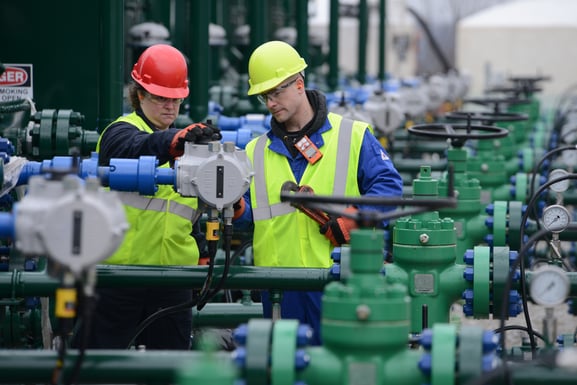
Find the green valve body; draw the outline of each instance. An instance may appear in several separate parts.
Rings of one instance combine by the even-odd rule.
[[[399,218],[395,223],[393,238],[393,263],[385,266],[387,282],[407,285],[411,299],[411,333],[420,333],[422,329],[434,323],[443,322],[448,322],[450,305],[458,300],[466,285],[462,276],[464,265],[456,265],[456,245],[457,241],[454,221],[449,218],[440,218],[438,212],[432,211],[407,217]],[[438,182],[430,177],[430,171],[429,167],[423,167],[419,179],[415,180],[413,185],[414,199],[433,199],[437,198]]]
[[[323,343],[322,347],[311,347],[307,349],[311,364],[299,375],[299,379],[308,384],[351,384],[355,383],[378,384],[396,383],[417,384],[423,383],[424,377],[416,368],[417,361],[421,353],[417,350],[407,350],[407,343],[410,326],[410,300],[405,286],[398,284],[387,284],[382,273],[382,264],[383,240],[382,235],[375,231],[362,229],[354,231],[351,235],[351,252],[350,265],[351,275],[346,282],[331,282],[325,288],[322,305],[321,331]]]
[[[460,148],[453,148],[448,151],[447,157],[449,162],[453,165],[454,175],[454,187],[458,202],[456,207],[452,208],[440,208],[438,212],[441,218],[449,217],[453,219],[456,231],[457,239],[456,253],[457,261],[463,256],[467,249],[471,249],[476,245],[483,242],[487,232],[486,226],[484,225],[487,215],[484,211],[484,205],[481,204],[481,186],[478,179],[469,177],[466,171],[467,152]],[[446,174],[438,183],[438,195],[442,197],[448,196],[448,188],[449,182]]]

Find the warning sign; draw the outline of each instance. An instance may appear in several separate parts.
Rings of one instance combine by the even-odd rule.
[[[33,99],[32,64],[3,64],[5,71],[0,76],[0,102],[22,99]]]

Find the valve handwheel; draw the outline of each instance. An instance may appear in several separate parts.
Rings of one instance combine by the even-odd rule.
[[[479,140],[501,138],[507,136],[509,133],[508,129],[495,126],[468,124],[460,124],[439,123],[435,124],[425,124],[415,125],[408,128],[409,133],[419,136],[442,139],[451,139],[453,146],[461,146],[465,141],[475,139]]]
[[[485,124],[489,124],[497,122],[508,122],[523,121],[528,120],[528,116],[524,114],[508,112],[480,112],[476,111],[472,112],[464,111],[456,111],[445,114],[445,118],[449,120],[456,121],[479,121]]]

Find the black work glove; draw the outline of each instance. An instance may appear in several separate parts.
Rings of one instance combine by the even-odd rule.
[[[330,240],[333,246],[339,246],[343,244],[348,244],[350,241],[350,232],[353,230],[358,228],[358,225],[354,219],[347,217],[342,217],[340,216],[336,218],[332,218],[320,227],[320,233]],[[345,208],[346,213],[356,213],[357,209],[353,207]]]
[[[211,141],[220,140],[222,136],[218,127],[208,123],[194,123],[180,130],[173,138],[170,145],[169,152],[172,157],[175,158],[182,156],[184,151],[184,142],[190,142],[198,144],[206,144]]]

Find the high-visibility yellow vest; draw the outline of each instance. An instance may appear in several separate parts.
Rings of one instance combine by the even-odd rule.
[[[196,198],[182,197],[168,185],[159,185],[156,194],[152,196],[139,195],[138,192],[117,192],[124,205],[126,216],[130,226],[120,247],[111,257],[103,262],[107,264],[148,265],[197,265],[199,258],[199,251],[195,239],[191,236],[192,228],[192,220],[195,216],[198,202]],[[121,117],[111,124],[121,121],[127,122],[141,130],[152,133],[151,128],[135,112]],[[100,149],[100,140],[107,126],[98,140],[96,151]],[[169,167],[168,162],[159,167]]]
[[[255,173],[250,185],[254,225],[253,244],[254,262],[256,266],[307,267],[318,268],[328,268],[332,263],[330,256],[333,247],[329,240],[319,232],[319,224],[286,202],[280,200],[281,187],[286,180],[296,182],[286,157],[269,150],[270,140],[266,135],[261,135],[247,144],[246,152],[253,165]],[[367,127],[366,123],[344,119],[339,115],[329,113],[328,117],[332,128],[322,134],[324,145],[319,149],[323,154],[321,159],[314,164],[307,165],[299,185],[309,185],[317,195],[347,196],[355,197],[360,195],[357,182],[357,172],[359,155],[365,131]]]

